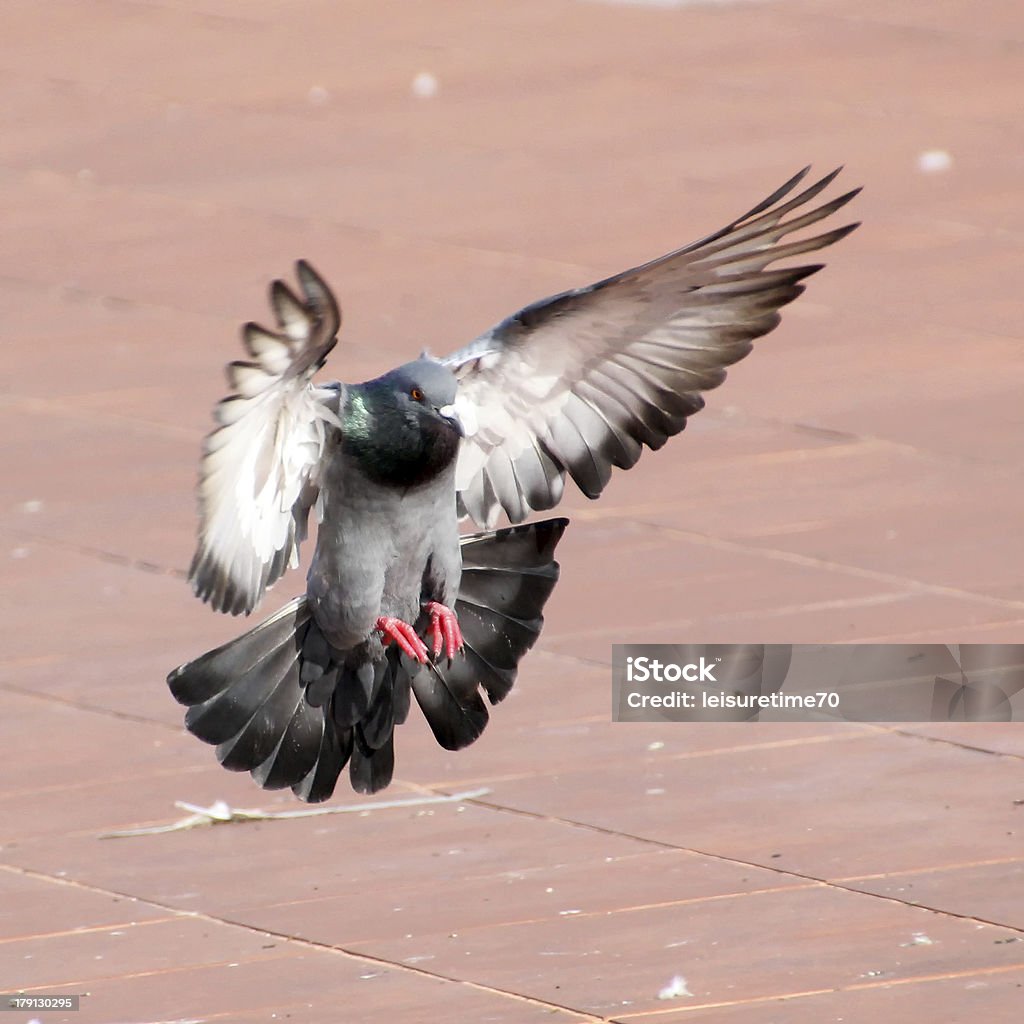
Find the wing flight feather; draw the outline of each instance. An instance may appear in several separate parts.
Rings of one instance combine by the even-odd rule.
[[[833,215],[859,192],[854,190],[808,210],[808,206],[837,177],[838,169],[793,196],[810,169],[804,169],[751,211],[706,238],[621,274],[531,304],[444,360],[460,381],[456,406],[476,429],[462,441],[457,470],[460,511],[490,530],[504,513],[514,524],[561,501],[566,475],[589,497],[596,498],[607,484],[613,467],[628,468],[635,464],[645,446],[655,450],[684,428],[687,418],[704,407],[703,393],[723,383],[727,367],[750,353],[753,341],[778,326],[780,309],[804,291],[803,280],[821,268],[821,263],[771,269],[771,264],[830,246],[854,230],[856,223],[786,243],[782,240]]]
[[[218,426],[205,440],[198,489],[200,521],[197,549],[188,575],[195,594],[221,612],[249,614],[286,568],[297,566],[299,545],[306,535],[309,508],[317,504],[320,466],[332,432],[341,425],[338,419],[343,385],[318,386],[312,379],[336,343],[341,315],[331,291],[309,264],[301,260],[296,266],[301,297],[282,281],[272,283],[269,300],[279,328],[272,331],[254,323],[244,325],[241,338],[251,359],[230,363],[226,370],[232,393],[213,410]]]

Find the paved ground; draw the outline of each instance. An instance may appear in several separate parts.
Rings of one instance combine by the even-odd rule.
[[[1024,20],[1017,0],[784,0],[760,3],[286,3],[281,0],[7,0],[0,66],[0,267],[3,609],[0,726],[5,762],[0,800],[0,989],[86,994],[80,1014],[23,1014],[46,1021],[618,1021],[640,1024],[1018,1021],[1024,1004],[1024,735],[1018,726],[618,726],[608,723],[610,641],[1021,640],[1021,466]],[[719,226],[809,161],[867,186],[855,209],[865,226],[828,256],[831,265],[679,440],[615,482],[596,506],[576,498],[544,639],[479,744],[457,756],[437,749],[418,720],[401,730],[396,800],[485,788],[488,794],[462,802],[101,841],[100,833],[180,818],[174,800],[285,810],[297,805],[216,768],[209,750],[186,735],[162,680],[170,667],[233,635],[237,626],[196,603],[181,580],[194,532],[194,459],[241,320],[262,315],[264,282],[306,255],[340,288],[347,324],[332,367],[356,379],[427,346],[443,352],[527,301],[650,257]],[[434,75],[435,96],[414,96],[414,79]],[[687,988],[659,1000],[676,974]]]

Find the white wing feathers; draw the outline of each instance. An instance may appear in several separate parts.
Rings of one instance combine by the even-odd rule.
[[[312,379],[335,344],[341,316],[332,294],[310,265],[300,260],[296,271],[303,293],[300,300],[282,280],[272,283],[269,299],[280,330],[273,333],[251,322],[243,327],[243,341],[252,361],[231,362],[226,371],[233,393],[217,405],[214,414],[219,426],[206,438],[198,488],[200,519],[198,544],[189,575],[194,592],[218,610],[234,614],[252,612],[268,587],[289,567],[298,565],[298,546],[305,537],[309,508],[317,503],[319,471],[332,428],[340,427],[338,415],[343,385],[314,386]]]
[[[685,426],[687,417],[703,408],[702,392],[718,386],[725,379],[725,368],[747,355],[754,339],[771,331],[779,322],[778,309],[804,291],[800,281],[820,268],[819,264],[767,270],[776,261],[826,247],[852,231],[854,224],[783,245],[780,240],[831,215],[856,195],[856,190],[786,220],[786,216],[813,200],[836,177],[838,170],[783,203],[807,173],[806,168],[748,213],[707,238],[622,274],[530,305],[443,361],[460,380],[456,408],[477,421],[477,429],[461,443],[456,480],[461,510],[486,529],[494,528],[503,510],[513,524],[559,503],[568,474],[588,497],[598,497],[610,478],[613,467],[631,468],[645,447],[656,449]]]

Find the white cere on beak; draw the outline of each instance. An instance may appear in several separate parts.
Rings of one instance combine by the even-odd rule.
[[[478,426],[475,414],[468,403],[460,403],[457,398],[455,402],[439,409],[440,415],[455,420],[461,427],[463,436],[467,438],[476,433]]]

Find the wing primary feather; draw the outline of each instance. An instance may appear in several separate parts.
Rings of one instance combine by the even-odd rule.
[[[771,263],[808,252],[815,251],[835,243],[848,235],[860,225],[850,224],[810,238],[746,254],[740,247],[740,255],[731,254],[727,249],[714,259],[700,262],[699,266],[709,269],[729,268],[730,272],[745,272],[752,269],[759,269]]]
[[[721,238],[722,244],[708,244],[699,246],[701,252],[711,256],[736,248],[749,249],[761,241],[765,242],[765,251],[780,238],[809,226],[833,214],[853,199],[862,190],[856,189],[789,221],[782,221],[772,213],[740,226]],[[859,226],[858,222],[849,226],[850,231]]]
[[[670,254],[667,258],[700,249],[731,233],[766,211],[770,211],[778,202],[794,190],[809,174],[811,167],[807,166],[800,171],[754,207],[722,228]],[[817,183],[819,192],[828,186],[841,171],[839,167]]]

